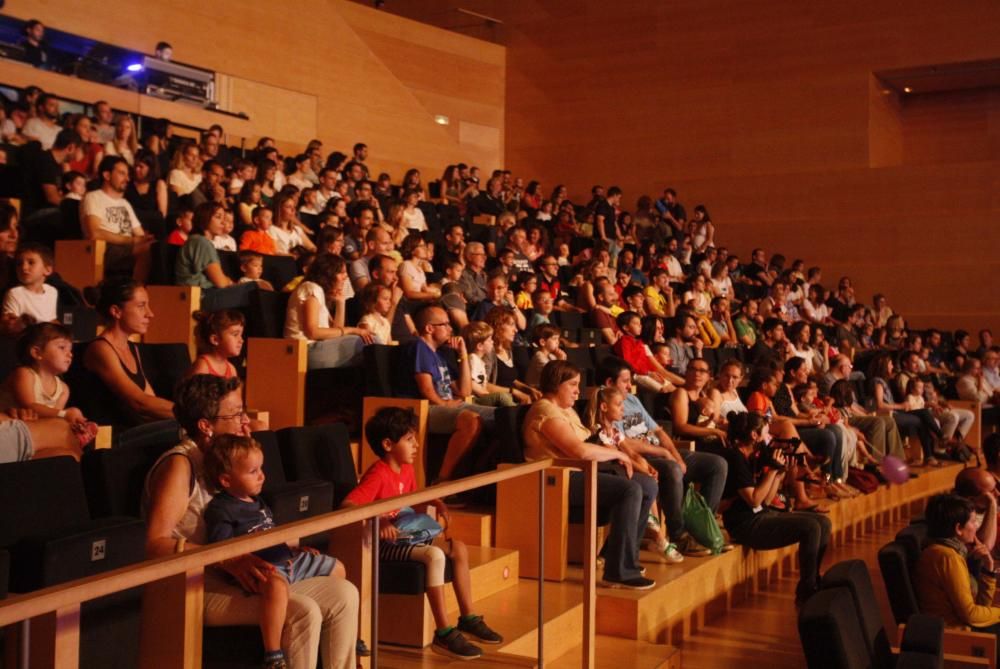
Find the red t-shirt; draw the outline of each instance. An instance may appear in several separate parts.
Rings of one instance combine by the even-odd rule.
[[[632,335],[624,334],[615,344],[613,348],[614,352],[628,363],[637,375],[648,375],[652,370],[652,366],[647,355],[645,345],[642,341]]]
[[[358,505],[399,496],[406,493],[416,490],[416,484],[414,468],[409,464],[403,464],[398,473],[382,460],[379,460],[364,473],[357,487],[346,496],[345,501]],[[393,512],[390,516],[395,516],[397,512]]]

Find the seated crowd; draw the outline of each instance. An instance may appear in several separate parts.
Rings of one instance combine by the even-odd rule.
[[[643,544],[668,563],[732,550],[730,542],[707,546],[688,528],[682,506],[693,482],[734,543],[761,550],[799,544],[799,601],[818,589],[819,567],[831,533],[827,501],[861,494],[854,484],[888,455],[935,467],[942,458],[967,459],[974,415],[947,398],[980,402],[984,427],[1000,420],[1000,349],[984,329],[976,346],[967,332],[913,331],[880,294],[869,307],[857,300],[849,276],[827,290],[821,269],[757,248],[746,259],[728,251],[705,205],[687,210],[671,187],[626,211],[621,188],[594,186],[589,202],[573,202],[561,184],[545,199],[542,185],[497,169],[482,184],[478,167],[450,164],[432,184],[411,168],[396,186],[390,174],[369,172],[367,145],[327,154],[318,139],[287,160],[268,137],[244,154],[223,144],[223,129],[215,125],[195,140],[181,138],[166,120],[145,122],[141,139],[132,120],[101,102],[87,115],[60,116],[56,96],[28,88],[1,125],[10,161],[23,178],[19,210],[0,204],[0,286],[5,292],[0,330],[16,339],[19,364],[4,384],[0,463],[83,452],[103,421],[123,428],[117,443],[172,438],[176,444],[151,470],[143,496],[150,558],[271,526],[270,514],[257,497],[266,467],[244,408],[241,382],[246,310],[258,290],[287,293],[283,336],[307,341],[309,369],[361,367],[368,345],[400,344],[392,381],[395,396],[428,400],[426,433],[448,440],[436,480],[456,479],[495,461],[498,413],[523,404],[523,458],[568,457],[598,462],[598,503],[611,520],[601,556],[605,586],[637,589],[654,587],[638,560]],[[205,620],[209,624],[261,624],[270,666],[353,667],[357,634],[357,592],[346,580],[342,563],[304,548],[283,547],[228,561],[206,579]],[[389,528],[382,560],[423,560],[437,628],[434,648],[460,658],[479,656],[465,634],[489,644],[501,639],[472,609],[464,547],[458,542],[402,546]],[[173,397],[156,396],[134,341],[156,321],[145,283],[152,279],[202,288],[196,335],[201,353]],[[380,413],[363,427],[380,460],[345,503],[359,504],[414,490],[415,429],[412,416],[399,410]],[[107,326],[83,351],[83,367],[115,403],[101,416],[83,416],[60,377],[72,363],[72,335],[58,323],[58,310],[75,299],[96,309]],[[99,287],[70,286],[60,279],[50,247],[65,237],[105,241],[105,280]],[[968,508],[953,503],[934,517],[942,554],[928,571],[955,561],[942,552],[963,537]],[[451,557],[462,616],[454,627],[444,618],[443,555]],[[261,278],[268,256],[288,256],[298,274],[284,286]],[[570,504],[583,503],[583,474],[570,475]],[[991,626],[1000,618],[977,609],[975,621]],[[170,261],[166,278],[153,271],[164,257]]]

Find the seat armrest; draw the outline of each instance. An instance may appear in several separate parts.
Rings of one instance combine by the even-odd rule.
[[[920,653],[924,653],[941,656],[943,648],[944,623],[940,617],[916,613],[910,617],[903,631],[900,647],[901,652],[911,651]]]

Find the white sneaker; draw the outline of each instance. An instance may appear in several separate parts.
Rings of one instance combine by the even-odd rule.
[[[657,540],[656,551],[661,554],[666,562],[674,564],[682,562],[684,560],[684,556],[679,552],[675,544],[667,542],[665,539]]]
[[[662,552],[664,559],[669,563],[679,563],[683,561],[684,557],[673,543],[668,543]]]
[[[658,531],[660,528],[660,521],[658,517],[651,513],[648,513],[647,519],[646,526],[648,530]]]

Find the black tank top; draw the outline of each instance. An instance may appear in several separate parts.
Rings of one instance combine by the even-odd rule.
[[[508,365],[498,356],[496,358],[496,366],[497,370],[496,377],[496,385],[504,387],[512,387],[517,379],[517,371],[516,366],[512,364]]]
[[[144,393],[147,385],[147,379],[144,374],[138,348],[137,345],[130,341],[126,343],[136,363],[136,372],[134,373],[129,370],[122,359],[117,350],[105,337],[98,338],[110,346],[118,359],[121,367],[126,376]]]

